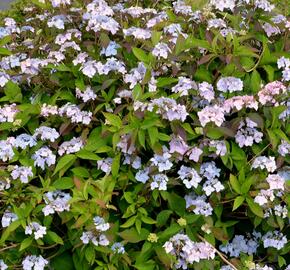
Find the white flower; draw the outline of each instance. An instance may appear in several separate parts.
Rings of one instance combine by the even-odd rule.
[[[192,81],[189,79],[185,77],[179,77],[178,84],[171,88],[172,92],[181,94],[180,95],[180,96],[184,96],[188,95],[188,90],[192,89],[196,89],[196,84]]]
[[[188,269],[188,266],[192,264],[201,260],[209,260],[215,258],[215,249],[209,243],[205,242],[193,242],[187,235],[179,233],[170,238],[163,246],[166,253],[170,253],[172,255],[176,257],[176,261],[175,268]]]
[[[44,146],[35,152],[32,156],[35,162],[34,161],[34,166],[37,166],[43,169],[43,170],[45,169],[45,165],[50,166],[56,163],[56,157],[48,147]]]
[[[3,260],[0,260],[0,270],[6,270],[8,267],[4,262]]]
[[[284,56],[280,57],[277,61],[277,65],[280,70],[281,68],[284,69],[290,68],[290,59],[288,58],[286,58]]]
[[[152,54],[158,58],[158,59],[162,58],[167,59],[168,57],[168,53],[172,52],[171,51],[167,44],[162,42],[161,42],[157,44],[156,44],[152,51]]]
[[[56,129],[45,126],[40,126],[42,127],[37,128],[34,133],[33,137],[36,138],[39,136],[40,136],[41,140],[50,140],[48,141],[53,142],[60,137],[60,135],[56,130]]]
[[[5,86],[10,79],[10,76],[7,74],[3,72],[0,72],[0,86],[3,87]]]
[[[61,116],[65,116],[69,118],[70,119],[72,123],[81,123],[86,125],[90,124],[92,117],[92,112],[82,111],[81,111],[77,105],[67,103],[67,104],[63,106],[59,109],[59,113]]]
[[[224,187],[221,182],[217,179],[210,179],[212,180],[208,180],[204,183],[202,188],[204,192],[205,192],[207,196],[209,196],[214,192],[221,192],[219,191],[224,190]]]
[[[284,157],[290,153],[290,145],[287,141],[283,140],[282,139],[281,143],[278,148],[278,153],[282,156]]]
[[[23,270],[43,270],[48,263],[49,262],[40,255],[39,256],[33,255],[29,255],[31,256],[26,256],[24,260],[22,262]]]
[[[103,160],[99,160],[97,161],[98,169],[99,169],[106,173],[107,174],[109,174],[111,172],[111,168],[113,160],[112,158],[107,158]]]
[[[166,175],[162,174],[156,174],[158,175],[153,175],[152,178],[153,180],[150,185],[151,189],[152,190],[156,189],[161,190],[167,190],[167,186],[168,178]]]
[[[130,83],[130,89],[133,89],[136,85],[136,84],[141,82],[144,78],[146,72],[146,68],[144,64],[141,62],[139,62],[137,68],[133,68],[130,72],[130,73],[125,74],[124,78],[124,82],[126,83]]]
[[[87,86],[85,90],[86,91],[81,91],[80,89],[76,88],[76,96],[77,98],[81,98],[83,101],[84,102],[90,101],[91,100],[95,100],[97,96],[91,88],[92,87]]]
[[[13,143],[14,140],[10,141],[8,137],[7,140],[0,140],[0,160],[4,161],[5,163],[7,160],[11,160],[14,156],[14,152],[12,147]]]
[[[135,27],[131,27],[127,29],[123,29],[124,36],[133,36],[137,39],[145,40],[151,38],[151,31],[147,29],[139,28]]]
[[[212,215],[213,208],[211,207],[210,203],[207,203],[206,200],[206,196],[197,196],[193,193],[184,196],[186,203],[186,209],[190,209],[190,208],[194,209],[192,211],[197,215],[209,216]]]
[[[141,182],[145,184],[149,179],[150,178],[149,175],[149,168],[145,168],[142,170],[140,170],[136,173],[135,178],[138,182]]]
[[[15,165],[11,174],[12,179],[16,180],[17,179],[21,179],[19,180],[23,183],[28,183],[29,178],[34,176],[33,175],[32,169],[31,167],[21,166]]]
[[[251,169],[256,168],[265,169],[269,172],[274,172],[277,168],[275,160],[275,158],[270,156],[271,157],[261,156],[260,157],[256,157],[251,167]]]
[[[275,174],[270,174],[266,179],[266,180],[269,184],[270,188],[270,190],[284,190],[284,186],[285,182],[284,178],[283,178],[279,175],[278,174],[274,175]]]
[[[108,230],[110,228],[110,224],[105,222],[105,221],[102,217],[98,216],[94,217],[93,219],[96,230],[101,231],[103,232]]]
[[[71,0],[50,0],[52,4],[53,7],[58,7],[62,5],[69,5],[71,4]]]
[[[266,204],[270,201],[274,201],[275,197],[274,190],[268,189],[267,190],[261,189],[257,196],[255,197],[254,201],[260,205],[262,206]]]
[[[263,133],[258,131],[256,128],[257,126],[257,124],[253,121],[248,118],[246,118],[245,122],[243,121],[240,122],[239,128],[235,136],[235,139],[237,143],[238,143],[240,147],[248,146],[252,146],[254,143],[254,142],[258,143],[262,141]]]
[[[63,192],[59,190],[55,190],[57,191],[49,192],[45,193],[44,196],[44,200],[46,204],[46,205],[42,210],[45,216],[58,212],[68,211],[70,210],[70,206],[69,201],[71,198],[70,194]]]
[[[95,234],[91,231],[86,231],[88,232],[83,232],[83,233],[80,239],[81,239],[84,244],[89,244],[89,242],[91,242],[96,246],[105,246],[109,245],[109,241],[105,235],[103,234]]]
[[[212,140],[209,142],[209,146],[212,147],[213,147],[217,150],[215,150],[216,155],[221,156],[225,156],[227,152],[227,149],[225,141],[217,140]]]
[[[174,135],[169,143],[170,149],[169,153],[177,153],[181,155],[183,155],[188,151],[189,147],[186,143],[179,135],[177,136]]]
[[[201,165],[200,170],[200,174],[208,180],[214,180],[214,179],[219,177],[220,175],[221,169],[217,168],[215,162],[213,161],[209,162],[206,162]]]
[[[242,91],[243,89],[243,82],[241,79],[233,77],[221,77],[217,83],[217,89],[220,91],[225,92],[229,92],[231,93],[237,91]]]
[[[119,254],[123,254],[125,253],[125,249],[123,244],[118,242],[116,242],[111,246],[111,250],[115,253]]]
[[[256,253],[257,249],[259,245],[258,241],[259,241],[261,236],[260,233],[253,232],[253,238],[251,238],[249,234],[247,238],[246,238],[242,235],[235,235],[231,242],[225,245],[221,245],[220,248],[221,251],[227,253],[232,257],[239,257],[241,253],[244,253],[250,255]]]
[[[193,162],[198,162],[199,158],[203,152],[200,148],[196,147],[194,147],[188,151],[187,154],[189,155],[189,159],[195,161]]]
[[[226,28],[227,26],[224,20],[219,18],[217,19],[210,19],[208,20],[208,24],[207,28],[208,30],[212,28]]]
[[[262,237],[263,245],[264,243],[264,248],[273,247],[279,250],[283,248],[287,242],[287,238],[281,232],[277,231],[269,231]]]
[[[3,214],[1,221],[1,223],[3,228],[8,227],[10,224],[18,219],[18,217],[15,213],[11,212],[8,208]],[[1,267],[0,269],[1,270]]]
[[[65,29],[65,24],[64,26],[66,19],[67,18],[63,15],[56,15],[58,16],[53,16],[52,18],[47,21],[47,23],[48,27],[53,28],[51,27],[56,27],[58,29]]]
[[[193,14],[193,13],[192,9],[190,5],[186,5],[184,1],[182,0],[178,0],[173,2],[173,8],[175,13],[177,14],[181,14],[185,16],[189,16]]]
[[[259,8],[263,10],[268,12],[272,11],[275,7],[273,4],[272,6],[268,0],[255,0],[254,3],[256,8]]]
[[[202,181],[202,179],[196,171],[195,169],[182,165],[178,172],[179,177],[183,182],[186,187],[187,188],[189,189],[193,187],[196,188],[197,188],[198,184]]]
[[[38,239],[43,238],[43,237],[46,233],[46,228],[45,226],[41,226],[40,224],[36,222],[31,222],[33,223],[28,224],[25,229],[25,234],[33,235],[31,234],[33,234],[35,239],[37,240]]]
[[[272,35],[276,35],[281,33],[279,27],[271,25],[270,23],[264,23],[262,26],[268,37],[271,37]]]
[[[210,4],[212,5],[217,9],[221,11],[224,11],[224,9],[228,9],[232,10],[234,9],[236,5],[235,0],[210,0]]]
[[[188,114],[184,105],[177,104],[175,100],[170,98],[162,97],[161,98],[155,99],[152,100],[150,105],[149,106],[148,110],[151,112],[156,105],[158,107],[157,114],[161,114],[163,119],[168,119],[169,121],[178,120],[184,122]]]
[[[6,122],[10,122],[10,123],[14,122],[16,114],[19,112],[17,108],[16,109],[16,104],[7,104],[2,107],[0,105],[0,123]]]
[[[16,137],[14,143],[13,141],[13,145],[14,147],[24,149],[29,146],[30,147],[31,147],[35,146],[37,142],[36,141],[34,137],[28,134],[21,134]]]
[[[106,57],[113,56],[117,55],[117,49],[122,47],[114,41],[110,41],[107,47],[106,48],[102,48],[101,52],[99,53],[102,55],[104,54]]]
[[[214,101],[215,95],[214,90],[212,85],[207,82],[203,82],[198,84],[198,90],[201,96],[202,97],[208,101],[211,102],[213,99]]]
[[[45,116],[43,117],[47,117],[51,115],[57,115],[59,113],[58,108],[57,106],[49,105],[45,103],[41,105],[41,111],[40,115]]]
[[[224,121],[225,121],[224,114],[224,110],[223,108],[218,106],[219,105],[216,105],[212,106],[207,106],[203,109],[197,113],[199,118],[200,124],[201,122],[202,127],[205,127],[207,123],[214,122],[217,126],[221,126]]]
[[[71,140],[63,142],[59,147],[58,150],[58,154],[61,156],[65,154],[69,154],[78,152],[79,151],[83,148],[84,144],[81,138],[77,138],[73,137]]]
[[[153,158],[152,158],[149,160],[153,163],[151,164],[158,167],[158,171],[161,172],[168,170],[173,166],[173,164],[170,160],[171,154],[169,152],[165,151],[164,152],[162,155],[155,154]]]

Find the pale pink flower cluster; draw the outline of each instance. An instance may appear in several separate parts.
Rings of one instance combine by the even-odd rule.
[[[277,168],[275,160],[275,158],[271,156],[269,157],[264,156],[260,156],[255,158],[253,163],[251,167],[253,170],[253,168],[256,169],[256,168],[265,169],[269,172],[274,172]]]
[[[257,128],[258,125],[255,122],[248,118],[246,118],[245,121],[241,121],[237,132],[235,136],[235,139],[237,143],[238,143],[240,147],[249,146],[251,146],[255,143],[253,142],[258,143],[262,141],[263,133],[258,131]]]
[[[165,252],[170,254],[176,257],[177,261],[175,265],[177,269],[181,268],[183,269],[187,269],[187,265],[195,262],[199,262],[201,260],[207,260],[215,258],[215,250],[209,243],[205,242],[195,242],[190,239],[186,234],[177,234],[172,237],[163,245]]]
[[[246,96],[235,96],[231,98],[227,99],[223,102],[223,107],[225,111],[225,112],[229,113],[233,110],[235,110],[239,111],[244,108],[248,108],[258,110],[258,103],[255,99],[254,96],[250,96],[244,95]]]
[[[265,85],[258,93],[259,102],[263,105],[268,104],[268,103],[271,104],[278,105],[277,100],[275,99],[277,96],[286,92],[286,88],[283,83],[282,83],[278,81],[273,81],[275,82],[271,82]]]
[[[225,120],[224,113],[224,109],[221,107],[217,105],[212,105],[214,106],[208,106],[203,109],[197,113],[202,127],[205,127],[208,123],[212,122],[216,125],[220,127]]]
[[[10,122],[10,123],[14,121],[16,115],[19,111],[15,103],[11,104],[5,104],[2,108],[0,105],[0,123],[6,122]]]

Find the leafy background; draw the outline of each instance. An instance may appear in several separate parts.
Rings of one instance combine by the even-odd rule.
[[[283,56],[289,58],[289,31],[285,28],[279,35],[268,37],[260,25],[270,21],[271,13],[250,9],[246,15],[248,28],[246,33],[241,33],[240,25],[244,7],[238,7],[233,14],[214,10],[203,10],[203,18],[201,22],[186,23],[183,15],[174,14],[171,1],[137,3],[130,0],[125,6],[141,5],[166,10],[170,23],[181,23],[183,32],[189,36],[179,35],[167,60],[155,58],[152,54],[152,49],[162,37],[169,44],[168,37],[162,35],[164,24],[160,23],[154,28],[151,38],[144,41],[124,36],[120,30],[115,36],[103,30],[96,34],[80,27],[81,17],[74,13],[72,23],[67,23],[66,29],[77,27],[82,30],[81,50],[86,52],[95,60],[104,62],[105,58],[100,55],[101,48],[106,46],[110,40],[115,40],[122,45],[116,58],[125,62],[127,71],[135,67],[142,61],[148,69],[145,76],[131,91],[133,97],[116,104],[114,100],[120,90],[129,89],[118,72],[89,78],[71,61],[78,55],[74,50],[67,50],[64,62],[46,65],[37,75],[22,74],[18,68],[7,71],[11,76],[22,75],[18,84],[10,81],[1,90],[1,105],[15,103],[19,111],[16,117],[21,124],[0,123],[1,140],[26,132],[32,134],[41,124],[58,129],[61,135],[56,143],[45,143],[41,141],[33,148],[20,151],[14,149],[15,155],[13,159],[2,164],[1,174],[9,178],[7,166],[19,164],[33,167],[34,178],[27,184],[15,181],[10,188],[1,192],[1,214],[9,207],[19,216],[9,227],[1,230],[1,258],[13,269],[21,268],[21,260],[28,254],[40,254],[49,260],[51,269],[110,269],[137,269],[141,270],[174,269],[175,258],[164,251],[163,244],[177,233],[184,232],[194,241],[207,241],[217,249],[237,235],[257,230],[263,234],[269,231],[278,230],[289,236],[289,219],[275,216],[264,218],[264,209],[253,201],[259,190],[267,187],[265,170],[252,170],[251,166],[256,156],[274,156],[280,169],[289,169],[289,155],[281,157],[276,150],[283,139],[288,142],[289,122],[279,120],[279,116],[286,108],[287,94],[276,97],[281,105],[275,107],[270,105],[260,106],[257,111],[244,108],[227,116],[222,128],[211,123],[202,128],[197,113],[200,109],[195,104],[196,91],[192,90],[189,96],[182,97],[170,91],[180,76],[185,76],[197,82],[205,81],[215,86],[221,76],[234,76],[243,80],[244,88],[242,94],[257,95],[263,85],[276,80],[281,80],[281,71],[277,66],[277,60]],[[149,185],[138,182],[135,177],[137,170],[123,163],[125,156],[117,146],[123,135],[129,135],[129,142],[137,148],[132,157],[139,155],[144,166],[155,153],[162,153],[162,146],[168,146],[173,136],[181,136],[191,148],[207,140],[223,140],[228,152],[222,157],[214,154],[215,148],[205,147],[201,158],[195,163],[177,153],[172,156],[173,167],[168,173],[169,181],[167,191],[151,190]],[[183,163],[198,170],[203,162],[213,160],[221,170],[221,181],[226,189],[211,194],[209,201],[213,209],[212,215],[207,217],[195,214],[186,208],[184,196],[189,193],[178,177],[177,171]],[[41,45],[50,44],[49,50],[59,50],[53,39],[64,30],[47,27],[46,20],[42,21],[36,19],[29,22],[35,29],[35,33],[21,33],[2,38],[0,54],[4,56],[26,51],[30,58],[47,58],[48,51],[40,50]],[[218,253],[214,260],[203,260],[190,266],[190,269],[219,269],[225,264],[223,257],[238,269],[248,269],[249,262],[267,264],[276,269],[285,269],[288,262],[289,243],[282,249],[265,248],[261,245],[255,255],[242,254],[239,258],[231,258]],[[61,141],[67,141],[73,137],[81,137],[85,142],[85,147],[80,151],[57,158],[56,164],[42,171],[34,166],[31,155],[44,144],[48,144],[55,153]],[[146,102],[162,96],[173,98],[185,106],[189,114],[184,122],[164,120],[156,111],[136,112],[133,108],[134,101]],[[83,231],[91,226],[93,217],[100,215],[112,225],[106,234],[111,243],[122,242],[126,250],[125,254],[114,254],[109,247],[83,245],[80,239]],[[70,13],[68,7],[54,8],[48,3],[42,4],[37,1],[21,1],[10,10],[2,14],[2,18],[9,16],[14,18],[18,25],[26,25],[26,20],[49,10],[48,18],[61,13]],[[56,116],[45,118],[40,116],[41,103],[61,106],[69,102],[78,105],[93,114],[92,122],[88,125],[71,123],[68,119]],[[240,148],[234,138],[239,122],[246,117],[255,121],[263,135],[263,141],[250,147]],[[70,210],[48,216],[43,216],[44,192],[61,190],[71,194]],[[237,34],[222,37],[218,29],[207,29],[207,20],[213,16],[224,18],[231,27],[238,30]],[[24,234],[25,226],[32,220],[37,220],[48,229],[49,233],[41,240],[36,240]],[[85,104],[76,99],[74,92],[76,87],[84,90],[86,85],[91,85],[97,94],[98,99]],[[125,20],[117,18],[123,29],[133,25],[144,27],[144,21],[127,16]],[[97,161],[108,157],[113,159],[110,173],[106,174],[98,168]],[[148,92],[148,84],[151,70],[158,71],[156,92]],[[285,1],[274,1],[276,6],[275,13],[288,15],[289,4]],[[194,11],[206,6],[207,1],[187,1]],[[289,206],[288,185],[281,200],[282,205]],[[74,1],[73,5],[84,10],[88,1]],[[205,224],[210,228],[211,234],[205,233],[201,228]],[[27,48],[22,42],[31,40],[32,48]],[[25,12],[23,8],[33,6],[32,11]],[[204,192],[199,188],[195,192],[201,196]],[[237,95],[226,93],[225,99]],[[205,53],[200,52],[199,47],[205,48]],[[158,170],[152,166],[152,174]],[[168,65],[168,71],[161,68]]]

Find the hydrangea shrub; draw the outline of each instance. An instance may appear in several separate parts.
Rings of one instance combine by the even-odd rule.
[[[248,0],[107,1],[101,0],[34,0],[19,2],[11,11],[1,14],[0,41],[0,205],[1,228],[0,249],[0,269],[111,270],[157,270],[176,269],[217,270],[289,270],[289,170],[290,132],[289,117],[290,112],[289,89],[290,74],[289,9],[288,1]]]

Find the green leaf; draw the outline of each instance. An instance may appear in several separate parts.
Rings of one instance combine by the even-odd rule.
[[[175,193],[171,193],[169,194],[168,195],[168,200],[169,208],[178,214],[178,215],[183,216],[185,213],[185,208],[186,204],[184,198],[183,198]]]
[[[247,194],[249,192],[251,185],[254,183],[254,179],[257,177],[255,176],[251,176],[253,177],[248,177],[245,182],[243,182],[241,187],[241,191],[243,194]]]
[[[146,216],[142,216],[141,219],[144,223],[149,224],[156,224],[156,221],[154,220],[150,217]]]
[[[260,90],[261,86],[261,79],[260,75],[258,71],[254,70],[251,75],[251,88],[253,89],[251,89],[253,93],[257,93]]]
[[[125,240],[131,243],[138,243],[138,242],[146,240],[148,236],[149,232],[149,231],[143,228],[141,230],[140,235],[137,231],[133,226],[132,228],[125,230],[119,233],[120,237],[121,237]]]
[[[120,161],[121,155],[119,154],[117,154],[113,160],[112,165],[112,176],[115,177],[118,175],[120,165]]]
[[[134,47],[135,48],[132,48],[133,53],[136,57],[139,60],[145,63],[149,62],[149,58],[147,54],[142,49]]]
[[[126,228],[130,227],[134,224],[137,217],[138,216],[133,216],[129,218],[125,223],[120,226],[122,228]]]
[[[48,231],[47,234],[47,235],[50,239],[51,240],[56,243],[59,244],[63,245],[64,244],[62,238],[56,234],[56,233],[52,231]]]
[[[54,188],[62,190],[65,189],[69,189],[73,187],[74,187],[74,182],[72,178],[68,177],[64,177],[62,178],[61,178],[57,180],[53,183],[53,187],[56,187]]]
[[[174,235],[179,232],[180,232],[181,228],[178,224],[175,223],[171,225],[163,231],[161,231],[158,235],[158,236],[161,242],[162,241],[167,240]]]
[[[109,123],[114,126],[118,128],[121,128],[122,126],[122,121],[119,116],[116,115],[111,113],[107,113],[103,112],[103,114]]]
[[[158,131],[157,127],[149,127],[148,129],[148,133],[150,140],[152,146],[154,146],[154,145],[158,140]]]
[[[56,270],[76,270],[76,268],[74,266],[71,254],[69,252],[65,252],[51,259],[50,263],[53,269]]]
[[[0,55],[3,55],[8,56],[13,54],[7,49],[5,48],[0,48]]]
[[[279,267],[283,267],[281,266],[286,265],[287,262],[286,261],[282,256],[278,256],[278,261]]]
[[[95,260],[95,254],[96,256],[94,248],[92,246],[88,246],[85,251],[85,256],[87,260],[90,264],[93,264]]]
[[[80,151],[76,153],[76,156],[82,159],[88,160],[92,160],[97,161],[101,159],[99,156],[94,153],[91,152],[83,149],[81,150]]]
[[[255,203],[253,199],[249,197],[247,197],[246,200],[250,209],[253,213],[259,217],[264,218],[264,214],[262,208],[256,203]]]
[[[152,44],[154,47],[157,43],[158,44],[159,41],[162,35],[162,32],[160,31],[152,31],[151,38]]]
[[[241,194],[241,189],[240,184],[237,179],[236,176],[235,176],[231,174],[230,175],[230,182],[231,186],[234,190],[236,193]]]
[[[159,260],[168,268],[166,269],[171,269],[172,264],[173,262],[173,260],[172,256],[167,253],[166,253],[164,248],[160,246],[157,246],[155,249],[155,251]]]
[[[252,49],[254,49],[246,46],[238,46],[235,52],[234,53],[235,56],[247,56],[252,57],[259,58],[259,54],[258,56]]]
[[[70,155],[66,155],[60,158],[57,164],[53,174],[54,175],[61,170],[68,166],[70,166],[75,162],[76,158],[76,156],[72,154],[68,154]]]
[[[19,251],[21,251],[29,247],[32,243],[34,239],[31,237],[27,237],[29,238],[24,239],[21,243]]]
[[[267,65],[263,66],[263,68],[266,72],[267,73],[268,81],[274,81],[274,77],[275,69],[270,65]]]
[[[146,148],[145,143],[145,130],[141,129],[139,129],[138,132],[138,140],[140,144],[144,149]]]
[[[232,211],[236,210],[244,201],[246,199],[242,196],[239,196],[235,198],[233,207]]]
[[[86,178],[90,177],[90,173],[89,173],[88,169],[87,169],[83,167],[76,167],[72,169],[71,170],[75,176],[79,177],[83,177]]]
[[[10,102],[20,102],[22,101],[22,97],[21,90],[17,84],[12,82],[13,81],[8,81],[5,86],[4,91],[5,95],[6,95]]]
[[[54,68],[56,69],[56,70],[64,72],[70,72],[71,70],[71,68],[70,68],[64,64],[62,64],[64,63],[60,64]]]
[[[3,244],[12,232],[13,232],[21,225],[21,221],[19,220],[15,220],[17,221],[12,222],[2,233],[0,241],[0,244]]]
[[[156,222],[157,220],[157,226],[160,227],[166,224],[166,223],[170,216],[173,212],[174,211],[168,210],[162,210],[157,216]]]
[[[167,77],[159,77],[157,80],[157,87],[162,87],[170,85],[179,81],[178,80],[177,78]]]
[[[132,94],[134,100],[139,100],[142,96],[142,89],[140,85],[141,84],[137,84],[133,89]]]

